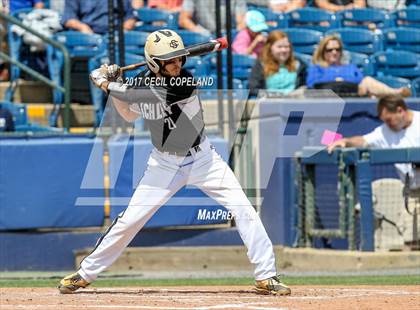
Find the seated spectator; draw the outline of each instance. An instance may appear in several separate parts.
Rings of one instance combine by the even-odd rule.
[[[11,113],[8,109],[3,108],[1,104],[0,105],[0,132],[13,131],[15,130],[14,124],[13,117]]]
[[[106,0],[89,1],[81,0],[66,0],[64,14],[62,19],[62,23],[66,28],[75,30],[89,34],[95,33],[100,34],[104,34],[108,32],[108,1]],[[133,11],[130,0],[124,0],[124,10],[125,14],[124,19],[124,30],[128,31],[134,29],[136,20],[133,14]]]
[[[343,52],[343,45],[339,37],[332,35],[323,38],[314,53],[312,61],[314,63],[308,68],[307,83],[308,88],[327,89],[331,89],[339,94],[345,93],[345,95],[352,93],[361,96],[369,96],[382,97],[388,95],[400,95],[404,97],[410,96],[411,92],[408,88],[404,87],[396,89],[390,87],[378,81],[371,77],[365,77],[355,64],[342,64]]]
[[[245,16],[245,20],[246,28],[240,31],[236,36],[232,44],[232,48],[233,52],[240,54],[251,55],[257,57],[260,53],[263,47],[266,40],[266,33],[263,33],[269,28],[266,23],[264,15],[260,12],[256,10],[252,10],[247,12]]]
[[[306,3],[306,0],[269,0],[269,6],[273,12],[281,12],[286,13],[293,10],[305,7]]]
[[[216,33],[216,15],[215,0],[184,0],[181,9],[179,19],[179,26],[190,31],[201,33],[207,35],[211,35]],[[231,0],[232,16],[232,23],[236,23],[236,29],[240,30],[245,28],[244,18],[247,11],[246,0]],[[225,28],[225,17],[226,8],[224,2],[221,0],[222,4],[220,8],[221,14],[222,32]]]
[[[178,12],[180,11],[182,6],[183,0],[149,0],[148,3],[148,7],[153,8],[164,10],[172,12]]]
[[[279,30],[275,30],[270,33],[264,46],[261,55],[252,69],[249,80],[250,94],[252,95],[256,95],[260,89],[275,90],[288,94],[297,88],[305,85],[306,69],[306,65],[298,59],[294,57],[293,48],[286,34]]]
[[[132,0],[131,3],[133,9],[136,10],[141,8],[144,7],[144,0]]]
[[[12,13],[18,10],[23,9],[29,8],[40,9],[45,7],[43,0],[11,0],[13,1],[9,1],[9,6],[10,4],[9,11],[11,13]]]
[[[315,0],[315,2],[316,6],[324,10],[326,10],[332,12],[337,12],[339,11],[352,9],[359,8],[365,8],[366,4],[365,0]]]
[[[406,0],[366,0],[367,2],[367,6],[370,8],[378,9],[383,10],[393,11],[405,8],[406,6]]]

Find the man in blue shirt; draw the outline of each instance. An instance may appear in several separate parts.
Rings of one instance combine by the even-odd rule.
[[[9,110],[2,108],[1,103],[0,105],[0,132],[9,131],[14,131],[15,129],[13,119],[13,117]]]
[[[85,33],[90,34],[95,33],[100,34],[104,34],[108,32],[108,0],[66,0],[65,4],[64,13],[62,20],[62,23],[65,28],[76,30]],[[136,20],[133,11],[130,0],[124,0],[124,11],[125,13],[123,26],[125,31],[131,30],[134,28]],[[117,1],[114,1],[114,7],[117,7]]]

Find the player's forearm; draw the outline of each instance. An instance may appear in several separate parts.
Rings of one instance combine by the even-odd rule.
[[[139,116],[138,114],[134,112],[129,109],[129,104],[113,96],[112,97],[112,101],[114,106],[121,117],[128,122],[134,122]]]
[[[345,143],[345,147],[366,147],[367,145],[366,140],[362,137],[364,136],[353,136],[355,137],[345,138],[343,139]]]

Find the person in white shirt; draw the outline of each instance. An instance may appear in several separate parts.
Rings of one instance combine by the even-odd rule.
[[[378,103],[377,108],[378,116],[384,123],[369,133],[362,136],[355,136],[338,140],[328,146],[328,152],[332,152],[336,147],[371,147],[384,149],[389,148],[403,148],[420,147],[420,111],[409,110],[403,99],[397,96],[387,96],[381,98]],[[414,164],[394,164],[402,181],[405,183],[407,173],[409,177],[409,191],[408,195],[409,199],[408,208],[413,215],[415,213],[420,214],[420,163],[416,168]],[[420,232],[420,225],[416,231]],[[406,240],[410,237],[404,238]]]

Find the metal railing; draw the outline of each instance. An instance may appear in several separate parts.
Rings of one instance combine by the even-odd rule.
[[[65,106],[63,123],[65,128],[69,131],[70,121],[70,57],[69,53],[67,49],[63,44],[56,42],[49,38],[23,24],[22,22],[10,15],[0,12],[0,18],[18,26],[29,32],[39,38],[46,43],[51,45],[56,48],[61,50],[63,54],[64,60],[64,86],[57,85],[55,82],[47,78],[29,67],[6,54],[0,51],[0,57],[11,64],[15,65],[35,79],[40,81],[46,84],[51,87],[56,89],[64,94],[64,102]],[[55,107],[51,113],[59,113],[59,108],[58,111]]]

